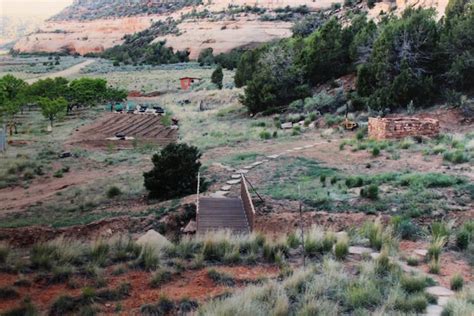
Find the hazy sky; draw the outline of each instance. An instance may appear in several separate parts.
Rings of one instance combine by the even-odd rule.
[[[47,18],[57,13],[61,10],[68,5],[72,3],[73,0],[0,0],[0,15],[4,16],[19,17],[24,17],[26,18],[34,16],[42,18]]]

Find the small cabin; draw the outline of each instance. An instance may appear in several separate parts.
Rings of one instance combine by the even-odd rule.
[[[184,90],[189,90],[190,87],[197,81],[201,80],[201,78],[185,77],[181,78],[180,79],[181,89]]]

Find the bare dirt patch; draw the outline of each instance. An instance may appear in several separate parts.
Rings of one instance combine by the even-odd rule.
[[[468,283],[474,280],[472,269],[469,264],[462,256],[459,252],[455,252],[451,250],[446,250],[441,254],[440,265],[440,273],[437,275],[429,274],[444,287],[450,287],[450,278],[457,273],[461,274],[463,277],[465,282]],[[419,241],[415,242],[411,241],[400,241],[400,248],[401,254],[407,257],[413,254],[414,249],[428,249],[429,243],[425,241]],[[426,273],[429,273],[428,263],[421,262],[419,268]]]
[[[122,133],[128,137],[132,137],[138,141],[144,142],[148,142],[161,145],[165,145],[176,140],[178,135],[178,130],[165,126],[161,122],[161,116],[152,115],[126,114],[108,113],[92,124],[79,128],[66,145],[71,146],[78,146],[90,149],[105,149],[109,146],[122,149],[125,148],[133,148],[133,140],[108,140],[108,138],[113,138],[118,133]]]
[[[132,287],[131,296],[122,302],[123,310],[130,312],[137,309],[142,305],[152,302],[157,302],[164,295],[173,301],[177,301],[184,298],[192,299],[199,302],[203,302],[215,297],[234,290],[243,286],[245,281],[254,281],[260,278],[265,277],[272,278],[278,276],[278,268],[271,266],[235,266],[231,267],[217,267],[216,271],[228,273],[236,282],[236,286],[232,287],[216,284],[208,275],[208,269],[194,270],[186,271],[176,276],[168,283],[157,289],[150,288],[150,273],[139,271],[135,271],[128,274],[112,278],[110,284],[112,287],[123,282],[129,282]],[[112,313],[114,308],[111,306],[105,311]]]

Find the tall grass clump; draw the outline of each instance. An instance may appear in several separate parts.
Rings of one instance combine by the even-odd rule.
[[[346,259],[344,258],[348,255],[349,249],[349,242],[347,238],[340,238],[336,243],[334,248],[334,252],[336,259],[341,260]]]
[[[468,249],[469,244],[473,242],[474,238],[474,220],[470,220],[470,221],[465,222],[462,227],[460,227],[456,234],[456,245],[459,249],[463,250]]]
[[[456,316],[461,315],[459,316],[470,315],[468,316],[474,315],[474,288],[472,285],[468,287],[465,287],[462,291],[458,293],[448,301],[442,313],[442,316]]]
[[[336,235],[332,232],[324,232],[323,228],[315,225],[313,225],[307,233],[305,237],[304,248],[305,253],[310,256],[314,256],[318,254],[323,254],[331,251],[333,246],[336,242]]]
[[[451,231],[452,224],[444,222],[445,221],[436,221],[431,224],[430,228],[431,234],[433,238],[444,238],[448,242],[449,238]]]
[[[457,273],[450,279],[450,284],[451,290],[456,291],[458,291],[462,289],[464,284],[464,280],[461,274]]]
[[[136,266],[146,270],[152,270],[157,268],[159,264],[159,258],[156,249],[148,245],[145,245],[142,249],[140,256],[137,259],[135,264]]]

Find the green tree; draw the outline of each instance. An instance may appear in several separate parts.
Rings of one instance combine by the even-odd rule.
[[[264,111],[272,111],[286,106],[294,100],[303,98],[309,95],[309,88],[305,82],[303,70],[297,65],[295,55],[296,55],[294,47],[292,47],[291,42],[284,42],[270,47],[260,58],[252,79],[247,84],[245,90],[245,94],[242,98],[243,103],[251,113],[256,113]]]
[[[41,111],[44,117],[49,120],[51,128],[53,126],[54,121],[62,116],[66,113],[68,102],[67,104],[67,100],[61,97],[55,99],[51,99],[43,97],[39,99],[38,103],[41,109]]]
[[[201,67],[202,66],[208,65],[212,65],[215,63],[215,59],[213,53],[213,49],[211,48],[207,48],[203,50],[202,50],[199,55],[198,57],[198,61]]]
[[[440,42],[441,52],[440,64],[442,64],[444,71],[440,74],[439,82],[446,83],[450,89],[471,94],[474,93],[474,3],[466,0],[451,0],[446,9],[445,26],[442,33]]]
[[[121,102],[127,99],[128,93],[126,90],[112,87],[108,87],[106,93],[106,95],[105,100],[111,102]]]
[[[62,77],[58,77],[53,79],[49,78],[36,81],[35,83],[31,84],[28,90],[28,94],[34,99],[42,97],[49,98],[51,99],[68,96],[69,92],[69,84],[68,80]]]
[[[163,200],[181,197],[194,193],[197,188],[197,180],[198,174],[201,164],[199,160],[201,155],[197,147],[186,145],[188,144],[179,144],[171,143],[164,148],[160,153],[153,155],[152,160],[154,166],[152,170],[144,173],[144,184],[149,193],[150,198]]]
[[[349,56],[347,47],[344,47],[345,41],[342,27],[337,20],[333,18],[327,22],[319,29],[306,39],[306,46],[303,55],[303,59],[301,63],[305,69],[307,76],[313,84],[321,83],[344,74],[347,70],[349,62]]]
[[[10,136],[12,136],[14,131],[16,135],[17,133],[17,127],[18,121],[17,116],[20,111],[20,106],[18,102],[12,101],[8,99],[5,99],[1,108],[2,116],[6,124],[9,131]]]
[[[20,111],[22,107],[27,101],[27,97],[26,90],[29,88],[26,82],[11,75],[6,75],[0,79],[0,93],[1,97],[0,110],[0,124],[2,120],[6,123],[9,130],[11,136],[13,132],[17,133],[17,116]]]
[[[235,85],[238,87],[242,87],[246,85],[252,78],[256,71],[259,58],[261,54],[266,48],[262,48],[260,49],[256,49],[244,52],[238,64],[236,72],[234,78]]]
[[[434,17],[434,11],[421,9],[407,9],[400,18],[392,17],[382,24],[380,34],[374,42],[372,50],[367,63],[359,67],[357,79],[357,91],[360,96],[367,98],[367,103],[371,108],[381,110],[387,108],[391,109],[405,107],[411,100],[417,106],[429,105],[434,95],[433,78],[437,72],[437,55],[439,39],[439,29]]]
[[[222,89],[223,85],[223,70],[221,66],[219,64],[218,66],[213,72],[211,76],[211,81],[220,89]]]
[[[107,81],[103,79],[81,78],[82,79],[77,79],[71,82],[69,88],[69,102],[68,111],[72,110],[74,106],[78,107],[83,106],[95,106],[105,101],[107,97]]]

